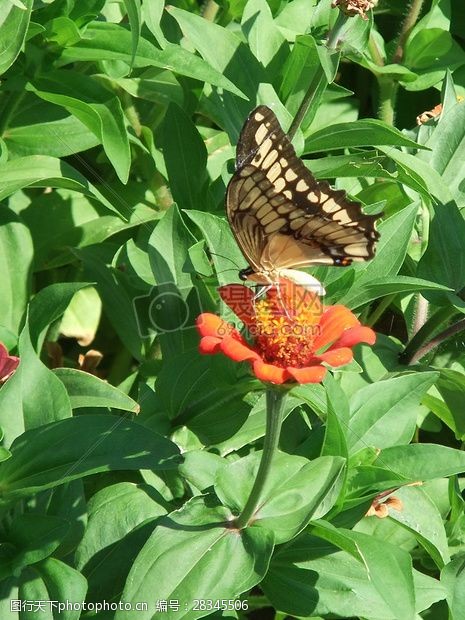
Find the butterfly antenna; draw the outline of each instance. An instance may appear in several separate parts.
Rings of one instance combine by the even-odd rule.
[[[229,261],[233,264],[238,271],[242,268],[241,267],[237,265],[237,263],[232,259],[230,257],[219,254],[210,251],[208,252],[210,256],[216,256]]]

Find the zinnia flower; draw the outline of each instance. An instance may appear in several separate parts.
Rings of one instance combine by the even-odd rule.
[[[11,376],[18,366],[20,361],[18,357],[9,355],[8,351],[4,345],[0,342],[0,384],[4,382]]]
[[[221,287],[219,291],[223,300],[235,313],[244,324],[249,334],[248,340],[230,323],[211,313],[202,313],[197,320],[197,327],[201,336],[200,353],[211,354],[221,352],[237,362],[248,361],[258,379],[275,384],[281,384],[286,382],[317,383],[322,381],[327,371],[323,363],[335,368],[344,365],[353,359],[352,347],[361,342],[373,345],[377,336],[370,328],[362,326],[349,309],[342,305],[324,307],[316,294],[287,280],[281,280],[278,286],[269,288],[263,297],[256,298],[252,289],[240,284],[233,284]]]

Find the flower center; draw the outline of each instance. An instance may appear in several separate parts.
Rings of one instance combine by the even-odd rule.
[[[297,286],[290,291],[277,288],[269,290],[265,298],[258,300],[255,304],[254,326],[250,330],[255,340],[255,346],[265,361],[283,367],[289,366],[299,368],[308,365],[314,355],[313,342],[320,333],[320,327],[319,323],[323,308],[318,296]]]

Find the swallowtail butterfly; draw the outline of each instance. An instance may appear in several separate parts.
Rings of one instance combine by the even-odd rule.
[[[313,265],[330,265],[347,266],[354,262],[372,259],[379,234],[375,228],[376,216],[362,214],[360,204],[349,199],[344,191],[332,189],[326,181],[317,181],[296,154],[291,142],[282,129],[274,113],[267,106],[260,106],[251,112],[242,129],[237,147],[235,172],[227,188],[226,211],[235,238],[249,264],[248,268],[241,270],[240,278],[263,284],[274,284],[282,277],[309,288],[321,286],[314,277],[295,269]]]

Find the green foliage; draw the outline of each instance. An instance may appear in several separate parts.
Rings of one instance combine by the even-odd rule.
[[[0,619],[25,620],[43,614],[10,606],[10,600],[88,603],[89,608],[46,609],[46,619],[150,620],[159,615],[173,619],[262,617],[349,618],[368,620],[463,619],[465,518],[464,514],[465,276],[465,13],[461,0],[380,1],[370,18],[341,18],[329,0],[244,0],[176,0],[167,7],[159,0],[2,0],[0,11],[0,340],[21,363],[0,388],[0,533]],[[195,322],[200,312],[216,312],[228,321],[239,321],[220,300],[217,286],[237,282],[246,262],[225,219],[224,196],[234,168],[235,145],[246,116],[260,103],[272,108],[286,132],[300,110],[303,115],[292,142],[310,171],[362,203],[365,214],[379,214],[376,258],[344,268],[318,267],[310,270],[327,288],[326,304],[344,304],[378,333],[375,346],[357,345],[354,362],[327,375],[322,384],[293,385],[285,397],[280,444],[251,522],[240,531],[234,521],[246,505],[264,452],[266,405],[263,383],[252,377],[247,366],[220,356],[200,356]],[[442,102],[442,113],[417,127],[415,118]],[[128,606],[98,609],[103,600]]]

